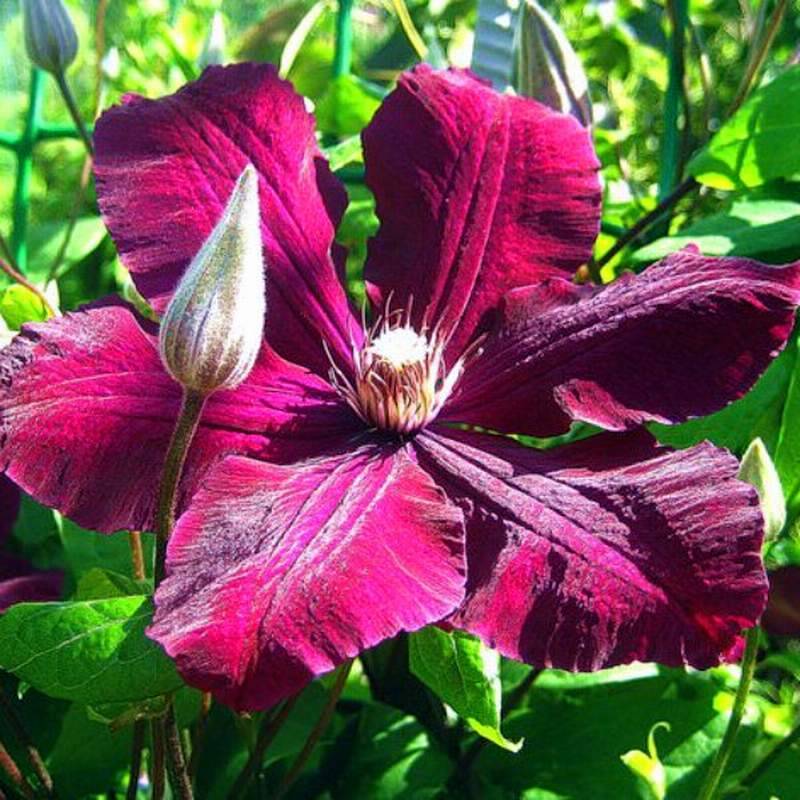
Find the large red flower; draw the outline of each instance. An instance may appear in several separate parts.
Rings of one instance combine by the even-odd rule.
[[[367,331],[347,303],[335,235],[346,195],[320,155],[302,99],[266,65],[211,68],[196,82],[157,102],[134,97],[103,115],[96,130],[98,196],[105,219],[142,294],[161,311],[186,266],[216,222],[238,175],[249,161],[259,172],[269,320],[260,361],[243,386],[210,397],[182,484],[182,516],[169,544],[168,577],[159,590],[152,634],[174,658],[186,679],[242,710],[269,706],[320,673],[388,637],[447,618],[512,657],[544,666],[591,670],[636,659],[708,667],[718,661],[763,610],[767,586],[759,554],[763,527],[754,491],[736,480],[736,459],[709,445],[673,453],[636,428],[648,420],[675,422],[714,411],[745,392],[787,340],[800,294],[800,264],[777,269],[742,259],[709,259],[690,249],[602,289],[578,288],[570,277],[589,256],[598,227],[600,193],[590,135],[572,119],[528,100],[499,95],[465,73],[418,68],[404,76],[363,134],[368,183],[375,195],[382,228],[370,244],[366,271],[374,323]],[[0,404],[4,466],[23,488],[89,527],[105,531],[151,525],[157,481],[181,393],[159,363],[154,330],[122,302],[110,301],[46,324],[31,326],[3,353]],[[544,453],[477,429],[545,436],[563,433],[577,419],[614,431]]]

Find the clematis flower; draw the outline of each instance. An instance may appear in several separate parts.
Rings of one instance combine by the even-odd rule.
[[[302,99],[266,65],[211,67],[175,95],[154,101],[132,96],[100,118],[95,132],[98,199],[106,222],[141,293],[162,312],[181,274],[213,228],[243,167],[251,162],[259,175],[261,226],[269,311],[261,353],[247,381],[210,397],[182,480],[180,520],[174,531],[151,634],[172,655],[185,679],[239,709],[266,708],[339,663],[390,636],[441,621],[474,633],[507,656],[538,665],[585,671],[638,660],[704,668],[718,663],[763,611],[767,585],[760,556],[763,525],[755,490],[736,479],[737,461],[708,443],[678,452],[659,446],[640,426],[649,420],[673,423],[712,412],[745,393],[788,339],[800,294],[800,264],[777,268],[738,258],[712,259],[688,249],[601,289],[576,286],[571,275],[589,257],[599,224],[598,164],[588,134],[577,121],[530,100],[497,94],[464,71],[437,72],[423,65],[404,75],[363,134],[367,184],[375,195],[381,226],[368,251],[369,323],[349,306],[343,286],[343,254],[333,238],[345,207],[345,193],[320,154]],[[181,396],[159,361],[154,327],[117,299],[26,329],[2,355],[0,410],[3,467],[27,491],[88,527],[103,531],[150,526],[159,472]],[[563,434],[576,419],[608,431],[546,452],[526,447],[505,434]]]
[[[63,576],[58,570],[37,570],[25,560],[6,552],[0,552],[0,612],[4,611],[13,604],[21,602],[39,602],[59,599]],[[20,490],[4,476],[0,474],[0,548],[4,547],[18,516],[20,507]]]

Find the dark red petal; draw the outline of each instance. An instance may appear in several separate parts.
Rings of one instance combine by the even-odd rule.
[[[21,498],[18,487],[9,479],[4,475],[0,474],[0,547],[4,542],[10,536],[19,513]]]
[[[239,710],[263,709],[293,693],[315,676],[402,630],[414,630],[445,616],[464,599],[463,517],[404,450],[382,445],[367,445],[286,467],[243,458],[229,458],[212,472],[174,532],[169,545],[168,576],[156,595],[157,612],[149,634],[164,646],[189,684],[214,692],[219,699]]]
[[[86,527],[107,531],[124,528],[149,529],[164,457],[179,406],[181,390],[161,366],[154,333],[127,306],[112,302],[45,323],[29,326],[0,355],[0,468],[38,501],[57,508]],[[186,468],[183,490],[185,496],[212,462],[229,453],[243,453],[278,459],[294,459],[323,448],[326,436],[359,428],[359,422],[328,385],[314,375],[279,358],[265,345],[250,378],[236,390],[216,392],[209,400]]]
[[[23,560],[0,553],[0,613],[12,605],[22,602],[45,602],[60,599],[63,580],[63,573],[56,570],[49,570],[39,571]]]
[[[548,436],[565,431],[573,418],[614,430],[628,429],[648,420],[672,423],[713,412],[746,393],[786,342],[794,322],[795,307],[800,301],[800,262],[784,267],[772,267],[741,258],[709,258],[687,248],[636,276],[627,274],[601,291],[578,287],[560,279],[509,294],[507,319],[485,345],[483,355],[470,365],[457,394],[440,418],[475,424],[500,431]]]
[[[313,120],[305,110],[302,98],[267,65],[243,64],[210,68],[174,95],[154,101],[132,96],[102,115],[95,128],[95,169],[99,205],[126,266],[130,269],[139,289],[157,310],[163,310],[177,281],[218,220],[236,180],[248,161],[259,173],[268,303],[267,338],[285,357],[321,372],[328,369],[321,338],[345,358],[348,351],[347,329],[350,312],[330,254],[335,230],[346,204],[345,192],[322,158],[315,139]]]
[[[589,134],[576,121],[531,100],[499,94],[464,71],[436,71],[423,65],[402,76],[396,90],[386,99],[363,135],[367,183],[375,194],[381,229],[370,243],[365,275],[373,285],[373,298],[380,303],[393,291],[395,306],[406,306],[414,295],[415,323],[439,321],[456,332],[449,351],[457,356],[506,291],[556,274],[569,275],[588,259],[598,230],[600,193],[596,161]]]
[[[739,466],[732,456],[707,444],[676,453],[656,446],[647,434],[605,434],[551,451],[532,450],[507,439],[471,433],[427,432],[416,439],[421,464],[467,513],[468,584],[466,601],[452,622],[479,636],[504,654],[539,666],[590,671],[635,660],[705,668],[718,663],[732,647],[741,628],[755,624],[766,603],[766,582],[760,555],[762,520],[754,490],[735,478]]]

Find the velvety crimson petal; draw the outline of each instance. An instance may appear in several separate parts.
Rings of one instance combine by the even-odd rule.
[[[4,554],[0,554],[0,613],[12,605],[22,602],[45,602],[60,599],[63,580],[63,573],[56,570],[37,571],[29,564],[23,560]]]
[[[598,165],[588,132],[573,119],[531,100],[497,93],[465,71],[436,71],[424,65],[404,74],[363,134],[367,183],[375,195],[381,226],[377,236],[370,242],[365,274],[378,304],[394,291],[393,306],[407,306],[413,294],[414,320],[419,326],[423,319],[455,329],[450,351],[457,356],[506,291],[557,274],[571,274],[588,259],[599,225],[600,188],[596,172]]]
[[[504,654],[543,667],[588,671],[637,660],[708,668],[726,657],[742,628],[756,623],[766,601],[766,581],[760,556],[763,523],[754,489],[735,479],[738,464],[731,455],[708,444],[675,453],[656,446],[647,433],[605,434],[551,451],[536,451],[497,436],[442,431],[425,433],[416,439],[420,463],[467,513],[468,596],[452,623],[477,635]]]
[[[347,202],[344,189],[330,171],[317,146],[312,119],[305,109],[302,98],[269,65],[240,64],[207,69],[199,80],[188,84],[175,94],[155,101],[132,96],[102,115],[95,128],[95,171],[99,204],[122,257],[142,293],[159,312],[164,309],[175,284],[220,217],[239,174],[249,161],[258,170],[269,310],[266,335],[273,346],[291,360],[319,371],[327,370],[327,360],[320,344],[323,335],[334,352],[349,353],[348,324],[350,312],[330,254],[334,233]]]
[[[19,513],[21,498],[18,487],[4,475],[0,474],[0,546],[10,536]]]
[[[563,432],[575,418],[612,430],[628,429],[648,420],[672,423],[713,412],[746,393],[786,342],[794,322],[795,307],[800,301],[800,262],[777,268],[740,258],[709,258],[687,248],[636,276],[628,274],[601,290],[575,286],[559,279],[508,294],[506,320],[485,344],[482,355],[469,365],[457,393],[440,418],[470,423],[497,430],[546,436]]]
[[[181,390],[161,366],[154,329],[123,304],[111,302],[42,324],[28,326],[0,355],[0,468],[38,501],[57,508],[86,527],[107,531],[150,528],[163,460],[179,407]],[[181,494],[183,500],[212,462],[229,453],[243,453],[278,459],[293,459],[324,449],[326,436],[360,428],[359,421],[328,385],[308,371],[284,361],[265,345],[251,376],[237,390],[217,392],[210,397],[189,456]]]
[[[400,446],[378,443],[348,447],[318,459],[285,467],[233,456],[214,469],[177,525],[168,546],[168,576],[157,592],[155,621],[148,633],[164,646],[189,684],[215,693],[220,700],[242,711],[265,708],[298,690],[313,677],[404,629],[410,631],[443,618],[462,602],[464,584],[463,517]]]

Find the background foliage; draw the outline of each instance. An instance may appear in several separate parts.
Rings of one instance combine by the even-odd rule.
[[[436,629],[385,644],[354,665],[329,728],[287,796],[301,798],[524,798],[528,800],[694,797],[724,733],[739,675],[736,665],[701,673],[638,665],[585,676],[504,663],[467,636],[452,636]],[[599,275],[605,282],[693,241],[706,253],[746,255],[774,264],[800,257],[800,70],[797,66],[800,14],[793,4],[745,0],[696,0],[664,4],[647,0],[564,0],[545,4],[565,28],[588,72],[595,113],[594,138],[603,166],[605,201],[597,264],[619,236],[690,175],[698,182],[645,236],[602,265]],[[133,581],[126,533],[100,538],[26,499],[11,547],[43,568],[61,568],[67,573],[66,599],[43,615],[20,605],[0,617],[2,689],[42,753],[62,798],[114,797],[126,790],[133,721],[159,713],[161,695],[180,687],[170,662],[141,634],[149,611],[148,582]],[[353,15],[352,71],[333,77],[337,7],[334,0],[96,0],[67,2],[82,44],[69,78],[86,121],[128,91],[161,96],[200,74],[213,14],[219,10],[227,33],[226,58],[273,61],[315,105],[321,142],[331,150],[353,201],[337,236],[350,250],[349,275],[356,295],[365,239],[375,230],[372,199],[360,181],[358,147],[349,138],[365,125],[397,73],[418,59],[392,1],[359,1]],[[45,78],[41,114],[51,133],[36,145],[24,242],[15,203],[16,156],[0,147],[0,229],[26,273],[64,311],[114,290],[132,297],[131,283],[99,218],[83,146],[74,135],[61,136],[71,123],[54,83]],[[740,454],[756,435],[763,439],[778,469],[788,510],[788,525],[766,554],[770,568],[800,564],[800,367],[794,340],[748,396],[709,418],[670,428],[652,426],[660,440],[682,448],[707,438]],[[725,797],[800,797],[799,731],[800,645],[792,637],[765,636],[742,730],[723,787]],[[215,704],[207,715],[196,691],[177,691],[178,717],[204,745],[196,765],[199,798],[222,798],[258,747],[259,733],[269,729],[269,714],[242,718]],[[434,0],[407,4],[413,25],[435,64],[468,65],[476,16],[475,0]],[[265,755],[254,759],[255,782],[236,797],[268,797],[300,751],[327,698],[333,676],[303,691]],[[25,55],[17,3],[0,3],[0,134],[6,142],[23,130],[29,109],[30,64]],[[47,310],[33,294],[0,275],[0,337],[8,339],[24,321],[44,318]],[[784,17],[755,80],[761,86],[730,119],[758,44],[776,8]],[[24,769],[28,765],[6,713],[0,716],[0,740]],[[16,790],[0,775],[6,794]]]

